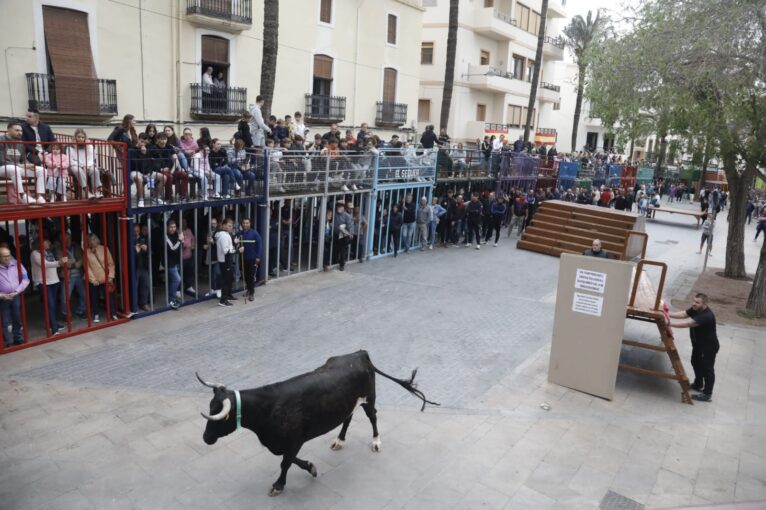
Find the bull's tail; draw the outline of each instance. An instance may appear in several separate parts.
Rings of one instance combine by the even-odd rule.
[[[393,377],[381,371],[373,365],[373,368],[375,372],[395,382],[400,385],[412,394],[423,401],[421,413],[424,409],[427,403],[436,406],[440,406],[439,403],[427,400],[424,394],[419,390],[414,382],[415,377],[417,372],[417,368],[413,371],[409,380],[401,379]]]

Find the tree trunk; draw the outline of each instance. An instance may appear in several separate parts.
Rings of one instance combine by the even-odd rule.
[[[628,159],[631,163],[633,159],[632,157],[634,149],[634,144],[635,140],[636,139],[632,138],[630,140],[630,146],[629,150]]]
[[[748,169],[740,176],[736,169],[736,155],[728,151],[721,151],[729,185],[729,221],[724,276],[732,278],[744,278],[746,274],[744,256],[744,237],[747,196],[748,190]]]
[[[524,132],[524,142],[529,141],[530,130],[533,119],[534,107],[538,90],[539,80],[542,65],[543,49],[545,37],[546,21],[548,5],[548,0],[542,0],[542,3],[535,60],[535,66],[532,79],[531,88],[528,104],[526,120]]]
[[[655,175],[660,175],[662,166],[664,163],[668,145],[667,138],[667,130],[657,134],[660,142],[660,146],[655,169]]]
[[[710,139],[706,136],[703,150],[702,161],[702,166],[700,178],[699,183],[699,188],[697,191],[697,197],[699,197],[699,194],[705,186],[706,173],[710,159],[709,150]]]
[[[261,109],[264,119],[268,119],[271,111],[273,97],[274,93],[277,61],[279,22],[279,0],[264,0],[263,44],[260,89],[260,94],[265,102]]]
[[[766,240],[762,245],[759,262],[757,268],[751,291],[749,295],[746,307],[760,317],[766,317]]]
[[[585,77],[586,67],[584,63],[578,62],[578,85],[575,109],[573,123],[571,151],[573,152],[577,152],[577,143],[579,122],[580,118],[583,98]]]
[[[458,21],[458,0],[450,0],[449,19],[446,56],[445,76],[444,81],[440,117],[440,128],[446,129],[449,120],[454,80],[454,71],[456,56],[457,35]]]

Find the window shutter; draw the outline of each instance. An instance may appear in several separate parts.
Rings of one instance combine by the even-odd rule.
[[[426,64],[428,65],[433,64],[433,58],[434,42],[421,42],[421,64]]]
[[[333,80],[333,60],[331,57],[324,55],[314,55],[314,78],[329,80]]]
[[[478,121],[486,121],[486,105],[482,104],[477,104],[477,108],[476,119]]]
[[[43,6],[44,28],[46,47],[50,59],[51,71],[55,78],[57,110],[62,113],[99,113],[98,87],[89,36],[87,13],[63,8]]]
[[[387,42],[390,44],[397,44],[397,18],[394,14],[389,14],[388,19]]]
[[[332,0],[321,0],[320,7],[320,21],[328,24],[332,22]]]
[[[206,63],[218,64],[225,66],[229,66],[229,41],[223,38],[214,36],[202,36],[201,41],[201,53],[202,61]]]
[[[430,113],[431,101],[427,99],[420,99],[418,102],[418,122],[429,122],[431,117]]]
[[[385,68],[384,71],[383,94],[383,102],[394,103],[396,99],[396,93],[397,71],[392,68]]]

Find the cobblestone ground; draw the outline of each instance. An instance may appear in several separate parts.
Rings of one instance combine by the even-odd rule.
[[[677,384],[620,372],[612,403],[545,382],[559,259],[514,249],[514,243],[503,238],[499,247],[441,249],[348,266],[347,271],[300,276],[258,289],[256,302],[223,310],[209,302],[0,357],[0,509],[191,508],[510,508],[617,508],[622,504],[660,508],[766,499],[766,404],[763,331],[722,325],[715,403],[682,406]],[[308,443],[301,454],[318,466],[319,478],[291,469],[285,494],[275,499],[265,495],[278,474],[279,460],[263,448],[249,431],[231,435],[210,448],[200,440],[205,423],[197,412],[206,408],[210,393],[196,382],[193,372],[240,389],[281,380],[321,365],[327,357],[360,349],[368,350],[374,363],[386,372],[404,376],[417,366],[420,389],[443,406],[418,412],[420,403],[396,385],[378,378],[378,404],[383,453],[370,452],[371,427],[361,411],[355,416],[345,450],[330,452],[331,434]],[[695,253],[700,234],[683,218],[659,218],[649,225],[649,256],[667,261],[671,269],[666,298],[685,295],[703,263]],[[662,356],[624,349],[623,358],[648,367],[670,365]],[[627,324],[626,335],[651,341],[657,335],[643,324]],[[754,271],[758,247],[747,238],[748,268]],[[716,256],[724,254],[725,224],[717,227]],[[689,345],[682,332],[678,344],[688,369]],[[553,407],[548,413],[538,406],[544,401]]]

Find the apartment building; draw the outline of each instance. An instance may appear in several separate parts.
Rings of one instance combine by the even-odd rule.
[[[487,134],[504,134],[514,140],[523,133],[531,87],[532,76],[535,66],[542,66],[533,116],[535,139],[549,144],[556,141],[558,112],[561,101],[561,84],[556,81],[555,64],[564,60],[564,45],[559,36],[568,19],[563,0],[549,0],[542,62],[535,62],[541,0],[477,0],[460,3],[454,85],[448,133],[454,140],[473,142]],[[418,126],[421,130],[427,124],[439,124],[445,66],[449,8],[449,0],[423,0],[424,13],[420,62],[421,79],[418,106]]]
[[[105,136],[126,113],[134,114],[140,124],[152,123],[210,127],[214,136],[231,137],[234,122],[259,93],[263,30],[263,0],[1,0],[0,37],[5,55],[6,83],[0,84],[0,117],[22,117],[28,105],[41,110],[44,120],[61,128],[86,125],[90,136]],[[301,111],[313,133],[332,123],[355,128],[365,122],[382,133],[414,128],[417,113],[423,9],[421,0],[291,0],[280,5],[278,62],[272,113],[281,116]],[[210,91],[203,83],[202,75],[209,66],[225,85]]]

